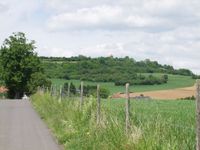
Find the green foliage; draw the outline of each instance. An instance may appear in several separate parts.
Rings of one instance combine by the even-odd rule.
[[[104,98],[108,98],[110,94],[110,91],[108,89],[100,87],[100,97],[106,99]]]
[[[67,93],[69,84],[70,84],[70,94],[71,94],[75,95],[76,93],[76,89],[75,85],[71,82],[67,83],[69,82],[65,82],[64,85],[63,90],[64,88],[64,93],[66,94]]]
[[[96,96],[96,94],[97,86],[95,85],[84,85],[83,88],[83,94],[84,96],[88,96],[93,95],[91,96]],[[79,90],[81,90],[81,84],[79,87]]]
[[[131,85],[156,85],[163,84],[168,82],[168,76],[166,75],[162,75],[164,76],[158,77],[154,76],[151,74],[147,76],[146,76],[139,74],[138,78],[134,79],[131,80],[131,79],[128,80],[124,78],[119,79],[116,81],[115,82],[115,86],[123,86],[127,83],[129,83]]]
[[[143,76],[142,73],[149,73],[153,74],[155,73],[170,74],[174,74],[187,76],[191,76],[194,74],[190,70],[184,69],[175,70],[172,66],[166,65],[162,65],[158,64],[158,62],[147,59],[143,61],[138,61],[138,62],[133,59],[128,57],[122,58],[105,57],[93,58],[82,56],[66,58],[51,57],[49,58],[45,57],[42,57],[43,65],[45,69],[45,73],[51,78],[55,78],[66,79],[68,80],[73,79],[85,81],[100,82],[113,82],[117,85],[123,85],[128,82],[133,85],[149,85],[164,84],[168,82],[168,78],[159,78],[155,76]]]
[[[196,100],[195,96],[193,96],[189,97],[181,98],[181,100]]]
[[[153,85],[134,85],[130,86],[130,91],[135,92],[153,91],[158,90],[163,90],[179,88],[193,86],[195,82],[195,79],[193,79],[189,76],[173,75],[167,75],[168,77],[168,82],[165,84],[158,84],[151,86]],[[116,85],[112,82],[100,82],[84,81],[84,85],[91,85],[95,86],[99,83],[102,88],[105,88],[109,90],[111,94],[119,92],[125,92],[125,87],[123,86],[114,86]],[[79,80],[73,80],[55,79],[51,79],[53,85],[57,85],[58,86],[62,85],[66,82],[73,82],[76,87],[79,87],[81,81]],[[160,78],[164,75],[155,73],[153,75],[159,78]],[[143,74],[144,76],[148,76],[150,74]]]
[[[168,79],[169,79],[167,74],[164,74],[162,77],[162,79],[165,80],[163,81],[167,83]]]
[[[176,74],[188,76],[192,76],[193,74],[190,70],[186,69],[179,69],[177,70],[176,70],[174,74]]]
[[[29,42],[26,38],[24,33],[18,32],[20,33],[15,33],[5,40],[0,50],[0,61],[2,73],[1,72],[1,77],[3,81],[4,81],[7,88],[9,89],[8,94],[9,98],[21,98],[24,92],[30,94],[34,92],[36,87],[47,82],[43,75],[40,77],[43,70],[41,66],[41,63],[39,58],[38,58],[36,53],[34,52],[35,46],[34,47],[35,42],[31,41]],[[40,78],[38,79],[39,76]]]
[[[36,94],[31,98],[34,106],[41,116],[46,122],[58,140],[60,144],[64,145],[66,150],[88,150],[92,149],[99,150],[103,149],[110,150],[125,150],[129,149],[140,150],[151,149],[149,150],[161,149],[165,150],[166,149],[175,150],[179,149],[183,150],[190,149],[195,149],[195,102],[183,100],[179,101],[156,101],[152,100],[148,101],[131,101],[131,105],[130,109],[132,114],[131,117],[131,129],[127,136],[125,133],[124,124],[125,119],[124,110],[125,99],[113,100],[107,101],[109,100],[102,101],[101,116],[100,126],[96,124],[96,99],[92,98],[86,99],[81,111],[79,108],[79,99],[72,98],[66,99],[59,103],[57,99],[47,94],[43,95]]]
[[[91,95],[95,97],[97,96],[97,86],[95,85],[84,85],[83,87],[84,91],[83,89],[83,95],[89,97],[87,96],[91,96]],[[110,94],[110,91],[108,89],[100,87],[100,97],[103,98],[108,98]],[[79,91],[81,87],[79,85]]]
[[[200,75],[192,75],[192,79],[200,79]]]
[[[4,83],[1,79],[0,82],[0,86],[4,85]]]
[[[40,72],[37,72],[32,74],[30,79],[27,84],[27,92],[25,93],[30,94],[35,93],[37,91],[37,87],[40,86],[40,87],[44,86],[49,88],[50,90],[51,85],[51,81],[46,79],[46,75],[44,73]]]

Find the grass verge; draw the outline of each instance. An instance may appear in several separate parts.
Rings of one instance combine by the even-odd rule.
[[[32,104],[46,122],[60,143],[64,145],[65,149],[78,150],[103,150],[101,149],[110,150],[146,150],[144,149],[153,150],[157,149],[162,150],[186,150],[195,148],[195,125],[194,127],[195,119],[195,106],[194,101],[131,101],[131,122],[132,126],[128,135],[125,134],[124,125],[125,116],[124,115],[124,100],[102,100],[101,121],[99,125],[96,124],[96,101],[93,97],[85,98],[84,106],[80,110],[79,105],[79,100],[75,98],[65,99],[60,103],[58,102],[58,98],[52,97],[48,94],[36,94],[32,96]]]

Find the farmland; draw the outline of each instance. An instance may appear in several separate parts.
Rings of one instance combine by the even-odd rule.
[[[125,99],[121,98],[115,99],[110,98],[102,100],[101,117],[101,122],[100,126],[96,124],[96,99],[93,97],[84,98],[85,101],[83,110],[79,110],[79,98],[76,97],[64,98],[60,104],[57,97],[52,97],[48,94],[40,95],[37,94],[33,96],[33,104],[35,107],[59,141],[66,149],[84,149],[82,150],[95,149],[121,150],[130,149],[141,150],[146,149],[150,150],[159,149],[168,150],[166,149],[175,150],[179,149],[186,150],[195,148],[195,133],[196,129],[195,124],[195,101],[189,100],[175,100],[171,101],[161,100],[131,100],[131,129],[127,136],[125,132],[125,113],[124,109],[125,103]],[[136,85],[130,86],[130,92],[139,92],[171,90],[181,88],[192,87],[196,81],[189,76],[177,75],[168,74],[168,81],[166,84],[154,85]],[[100,84],[101,86],[110,90],[112,94],[120,92],[125,92],[125,86],[117,86],[112,82],[98,82],[84,81],[84,85],[95,85]],[[51,79],[53,85],[58,87],[66,82],[73,82],[77,89],[81,81],[77,80]],[[158,77],[164,75],[161,73],[155,73],[152,75]],[[149,72],[142,75],[148,76]]]
[[[187,99],[194,100],[195,98],[196,89],[195,86],[193,86],[191,87],[180,88],[174,89],[164,90],[152,91],[142,92],[138,92],[130,93],[130,97],[133,98],[141,98],[141,94],[142,95],[144,99],[146,97],[147,99],[152,98],[150,99],[165,100],[170,100],[183,99]],[[114,98],[124,98],[127,96],[123,93],[117,93],[112,96]]]
[[[120,150],[131,149],[141,150],[146,149],[150,150],[159,149],[168,149],[172,150],[181,149],[183,150],[194,149],[195,145],[195,102],[186,100],[166,101],[131,101],[131,125],[132,125],[130,133],[127,136],[124,131],[124,122],[125,118],[124,111],[124,99],[112,100],[102,100],[102,117],[100,126],[96,126],[95,113],[96,115],[96,101],[93,97],[85,98],[85,103],[82,110],[78,109],[79,100],[72,98],[65,99],[59,104],[57,97],[51,97],[47,94],[43,95],[37,94],[32,97],[32,103],[41,116],[46,122],[53,133],[56,136],[60,143],[64,145],[65,149],[81,149],[85,150],[92,149],[122,149]]]
[[[169,78],[168,83],[159,85],[136,85],[130,86],[130,91],[133,92],[139,92],[150,91],[163,90],[179,88],[185,87],[189,87],[194,85],[195,82],[196,81],[189,76],[175,75],[168,75]],[[115,86],[114,83],[110,82],[97,82],[85,81],[84,84],[89,85],[95,85],[98,83],[103,87],[104,87],[110,90],[111,93],[124,92],[124,86]],[[66,82],[73,82],[77,88],[78,88],[80,84],[80,80],[73,80],[55,79],[51,79],[53,85],[59,86],[64,84]],[[156,76],[163,75],[161,74],[153,74]]]
[[[126,122],[125,107],[125,100],[126,95],[121,96],[124,98],[114,99],[112,96],[117,93],[123,94],[125,91],[124,83],[130,83],[130,87],[129,91],[134,93],[141,92],[147,94],[144,92],[155,92],[162,91],[160,95],[164,95],[162,92],[174,91],[178,89],[189,89],[194,86],[196,76],[190,70],[184,69],[175,69],[171,66],[165,65],[161,65],[154,61],[147,60],[138,62],[128,57],[124,58],[115,58],[111,57],[105,58],[96,58],[78,57],[65,60],[59,59],[53,62],[49,59],[41,61],[44,73],[36,74],[35,79],[49,79],[42,82],[37,83],[33,82],[34,87],[30,90],[37,92],[31,96],[31,101],[35,109],[46,123],[60,144],[67,150],[94,150],[99,150],[103,149],[108,150],[141,150],[148,149],[152,150],[156,149],[171,150],[186,150],[195,148],[195,133],[196,129],[195,122],[195,101],[191,100],[179,100],[173,99],[172,94],[166,93],[166,99],[162,100],[151,99],[149,100],[140,100],[131,99],[130,106],[127,106],[126,108],[130,108],[130,125],[125,131]],[[110,97],[107,93],[107,99],[101,99],[100,117],[97,117],[97,99],[100,95],[100,90],[105,91],[110,90]],[[86,85],[91,85],[93,93],[86,94],[82,97],[86,87],[82,90],[78,90],[81,81]],[[69,82],[73,83],[76,87],[66,84],[64,93],[60,87]],[[96,84],[100,85],[99,95],[96,97]],[[169,98],[174,101],[165,101]],[[74,93],[69,90],[73,88]],[[97,123],[97,118],[101,119]]]
[[[199,61],[200,55],[198,51],[200,47],[200,0],[163,0],[159,1],[153,0],[119,0],[115,1],[109,0],[89,0],[85,1],[77,0],[35,0],[23,1],[0,0],[0,9],[1,25],[0,44],[0,150],[195,150],[200,150],[200,70]]]

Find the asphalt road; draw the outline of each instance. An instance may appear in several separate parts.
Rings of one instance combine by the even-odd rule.
[[[0,100],[0,150],[61,150],[61,147],[57,144],[56,143],[49,130],[42,120],[40,118],[33,108],[28,100]]]

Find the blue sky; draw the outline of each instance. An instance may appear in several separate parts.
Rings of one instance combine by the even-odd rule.
[[[196,73],[200,73],[200,67],[199,63],[200,53],[200,0],[110,0],[59,0],[7,0],[0,2],[0,44],[2,44],[5,38],[14,32],[25,32],[28,38],[36,41],[37,51],[39,55],[48,56],[63,56],[68,57],[81,54],[93,57],[113,55],[117,57],[129,56],[138,60],[142,60],[147,58],[158,61],[163,64],[170,64],[177,68],[188,68],[192,70]]]

